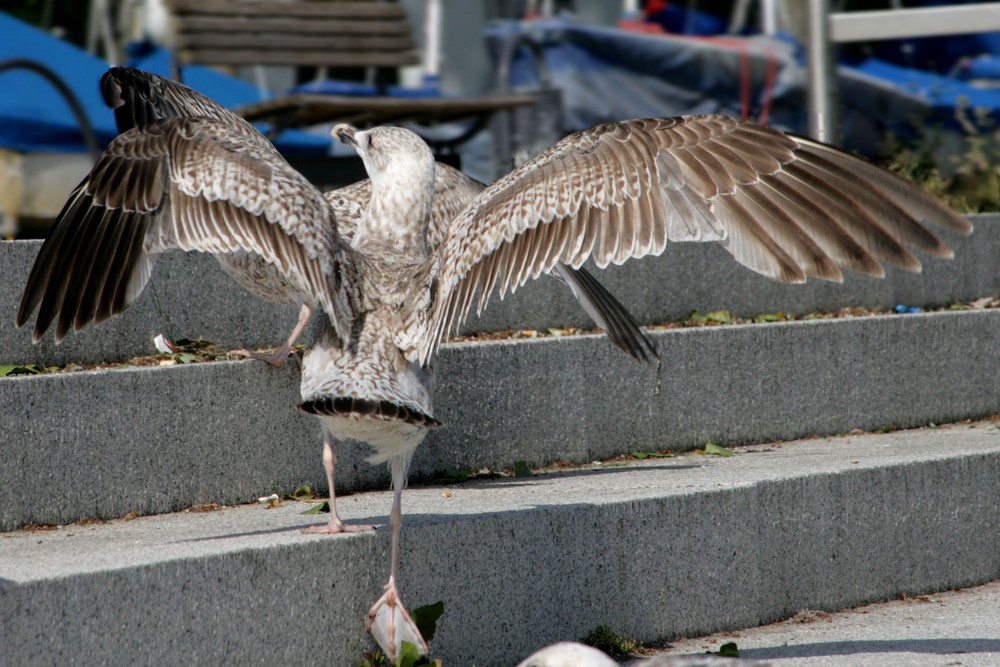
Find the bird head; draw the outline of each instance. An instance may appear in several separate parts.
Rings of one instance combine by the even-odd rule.
[[[427,144],[415,133],[405,128],[389,126],[376,127],[366,130],[360,130],[348,124],[335,125],[331,133],[333,137],[356,150],[364,162],[367,173],[376,187],[387,179],[392,179],[393,183],[409,183],[416,186],[432,185],[434,177],[434,156]]]

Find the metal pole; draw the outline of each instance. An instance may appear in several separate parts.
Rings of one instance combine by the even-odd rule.
[[[778,12],[778,0],[761,0],[760,5],[761,25],[762,31],[765,35],[772,36],[776,34],[778,30],[778,22],[777,18]]]
[[[835,123],[832,94],[832,76],[831,49],[828,26],[829,0],[809,0],[809,11],[807,19],[808,79],[808,115],[810,135],[817,140],[832,143]]]

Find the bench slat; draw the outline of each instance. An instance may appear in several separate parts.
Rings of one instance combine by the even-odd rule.
[[[186,49],[177,52],[179,63],[184,64],[243,65],[273,65],[294,66],[307,65],[337,67],[396,67],[419,64],[420,60],[418,54],[354,51],[356,52],[341,52],[325,50],[311,51],[275,51],[248,49],[217,50],[207,49]]]
[[[278,50],[296,51],[325,50],[332,52],[358,51],[405,52],[411,56],[416,46],[411,37],[357,36],[339,35],[335,36],[255,34],[242,33],[230,35],[204,35],[198,34],[178,35],[175,44],[176,48],[187,50],[219,50],[223,49],[250,50],[256,49],[273,51]]]
[[[168,0],[168,7],[174,15],[212,15],[254,17],[264,16],[289,17],[332,17],[386,19],[406,18],[406,9],[397,3],[381,2],[331,2],[327,1],[305,2],[221,2],[209,0]]]
[[[246,20],[230,16],[188,16],[175,19],[175,28],[179,34],[210,32],[217,34],[244,32],[250,30],[275,33],[289,32],[331,34],[411,35],[410,25],[405,21],[380,21],[337,19],[311,19],[307,21],[272,18],[256,18],[252,20]]]

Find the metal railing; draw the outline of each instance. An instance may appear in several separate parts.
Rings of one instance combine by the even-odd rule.
[[[1000,31],[1000,1],[948,7],[878,10],[830,13],[830,0],[809,0],[809,27],[807,36],[809,89],[808,96],[809,132],[817,140],[830,142],[834,139],[835,113],[832,100],[834,83],[832,48],[838,43]]]

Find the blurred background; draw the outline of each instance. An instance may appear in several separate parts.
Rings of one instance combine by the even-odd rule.
[[[487,182],[566,134],[603,122],[631,117],[722,113],[770,124],[792,132],[817,135],[817,116],[829,122],[823,139],[862,154],[915,181],[963,211],[995,210],[1000,203],[996,167],[1000,145],[1000,31],[1000,2],[899,0],[645,0],[398,0],[413,39],[413,63],[397,67],[193,63],[184,67],[184,81],[237,111],[296,92],[330,92],[336,95],[395,97],[400,107],[420,96],[459,100],[530,96],[531,106],[492,107],[467,120],[408,117],[442,156]],[[109,64],[127,64],[168,76],[177,73],[177,27],[184,0],[0,0],[0,79],[6,94],[0,102],[0,229],[7,238],[42,235],[70,191],[115,132],[113,117],[100,100],[96,81]],[[358,167],[336,166],[354,157],[329,141],[328,130],[338,118],[278,128],[272,117],[261,116],[262,127],[296,166],[324,188],[359,178]],[[965,14],[925,14],[917,16],[932,34],[946,25],[975,25],[980,32],[844,41],[837,37],[837,16],[882,16],[889,34],[901,24],[885,12],[960,10]],[[303,0],[307,3],[337,5],[336,0]],[[258,0],[242,0],[248,5],[276,5]],[[830,59],[817,68],[817,52]]]

